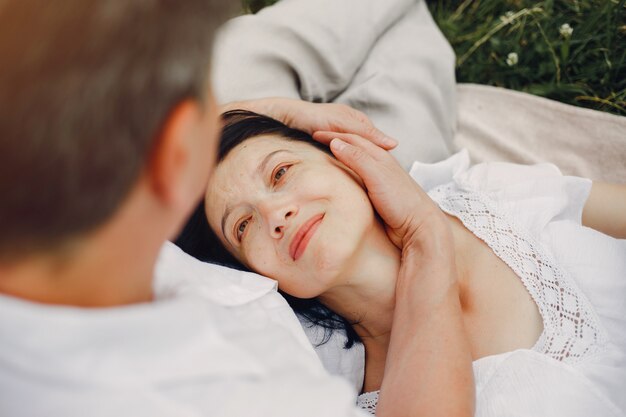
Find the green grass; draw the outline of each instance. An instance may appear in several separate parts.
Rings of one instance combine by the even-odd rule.
[[[498,86],[535,94],[570,104],[626,116],[626,0],[549,0],[541,1],[519,0],[427,0],[428,5],[435,20],[455,50],[457,57],[456,72],[458,81]],[[245,9],[253,13],[277,0],[243,0]],[[573,30],[570,37],[560,31],[563,24],[568,24]]]

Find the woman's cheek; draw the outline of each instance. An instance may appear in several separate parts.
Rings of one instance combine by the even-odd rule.
[[[293,175],[290,185],[293,187],[294,191],[299,191],[306,190],[306,194],[310,197],[314,195],[328,193],[328,191],[333,189],[337,179],[329,172],[331,167],[311,167],[303,169]]]
[[[252,270],[260,274],[276,279],[281,271],[281,262],[272,244],[257,237],[251,237],[247,243],[245,252],[247,261]]]

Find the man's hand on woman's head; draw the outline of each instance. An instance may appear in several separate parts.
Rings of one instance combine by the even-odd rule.
[[[312,103],[296,99],[282,98],[266,98],[230,103],[222,106],[221,113],[232,109],[244,109],[269,116],[282,122],[290,127],[305,131],[311,134],[317,131],[327,131],[356,134],[384,149],[389,150],[397,146],[397,142],[385,135],[382,131],[378,130],[365,114],[346,105],[333,103]]]
[[[402,251],[402,259],[396,285],[394,315],[377,412],[381,417],[401,415],[458,416],[473,416],[475,401],[471,352],[464,326],[455,260],[454,243],[450,226],[444,214],[435,203],[398,163],[390,153],[358,135],[332,132],[316,132],[313,137],[323,143],[328,143],[337,158],[362,178],[373,205],[385,223],[389,237]],[[398,411],[399,403],[404,407]]]
[[[393,243],[402,249],[410,245],[425,243],[425,232],[431,240],[433,234],[446,236],[449,232],[444,215],[434,202],[400,165],[394,157],[384,149],[356,134],[329,132],[315,132],[314,138],[323,143],[329,144],[334,155],[342,162],[362,178],[371,201],[378,213],[386,224],[388,234]]]

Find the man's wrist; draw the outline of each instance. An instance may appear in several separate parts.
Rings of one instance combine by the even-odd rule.
[[[396,298],[407,296],[412,298],[412,302],[423,303],[430,305],[452,294],[459,295],[459,290],[454,250],[454,244],[451,231],[443,218],[443,223],[436,225],[437,219],[413,233],[413,240],[408,240],[402,251],[401,267],[397,282]]]
[[[444,216],[434,216],[428,221],[424,221],[417,227],[409,229],[402,239],[402,258],[407,260],[415,257],[422,258],[426,258],[445,259],[451,262],[454,262],[454,246],[452,234]]]

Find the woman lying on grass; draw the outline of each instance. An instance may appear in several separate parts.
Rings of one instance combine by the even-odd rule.
[[[523,166],[503,163],[483,164],[470,168],[466,154],[462,153],[435,165],[418,164],[397,188],[402,191],[386,206],[412,206],[416,216],[428,216],[428,221],[452,239],[440,246],[455,267],[463,318],[476,378],[477,415],[530,414],[538,412],[554,415],[620,415],[626,411],[626,399],[620,395],[626,372],[626,240],[626,188],[564,176],[552,165]],[[363,393],[374,392],[380,388],[389,346],[397,278],[402,262],[404,242],[395,235],[405,221],[375,211],[371,202],[383,195],[340,161],[360,169],[402,170],[388,153],[354,135],[318,132],[314,141],[308,134],[289,128],[272,119],[245,111],[232,111],[222,115],[225,124],[219,151],[219,163],[206,192],[207,205],[201,204],[177,243],[198,258],[256,272],[277,280],[280,288],[297,313],[322,327],[346,330],[349,346],[354,342],[363,343],[366,354]],[[417,263],[428,269],[430,254],[417,253]],[[376,402],[376,393],[363,397],[370,406]],[[322,144],[331,142],[336,159]],[[425,195],[418,182],[430,192]]]

